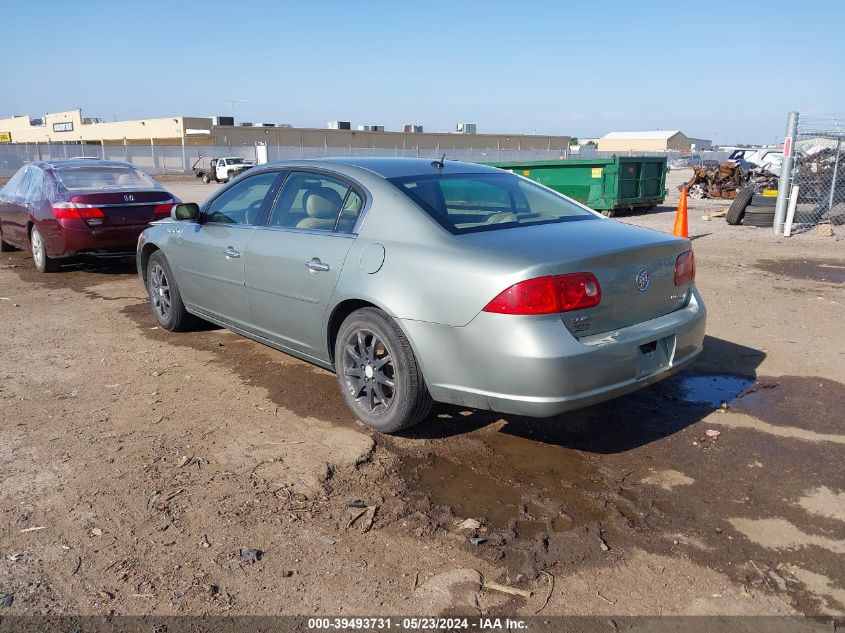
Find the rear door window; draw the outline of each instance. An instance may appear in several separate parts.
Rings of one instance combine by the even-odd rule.
[[[292,172],[286,180],[273,206],[268,224],[270,226],[334,232],[351,232],[363,205],[363,197],[349,184],[341,180],[326,175],[307,172]]]
[[[20,178],[11,189],[9,195],[17,202],[23,201],[32,181],[32,174],[33,170],[30,166],[26,166],[19,172]]]
[[[27,204],[34,204],[41,200],[44,180],[44,175],[42,171],[35,167],[29,166],[29,179],[27,183],[21,187],[19,194]]]

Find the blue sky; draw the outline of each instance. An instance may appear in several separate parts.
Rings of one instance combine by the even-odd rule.
[[[37,3],[5,2],[2,8],[0,117],[82,108],[86,115],[112,119],[181,115],[208,116],[232,112],[224,100],[245,99],[237,105],[238,120],[322,127],[331,119],[384,125],[390,130],[411,122],[424,124],[426,131],[452,130],[456,122],[475,122],[483,132],[545,133],[597,136],[613,130],[674,129],[723,143],[780,141],[789,109],[817,117],[845,113],[842,36],[845,2],[812,2],[621,1],[425,2],[261,2],[242,0],[190,2],[149,0],[138,2],[79,1],[73,3],[43,0]]]

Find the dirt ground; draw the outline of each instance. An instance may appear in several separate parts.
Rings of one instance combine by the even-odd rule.
[[[766,614],[845,615],[845,338],[842,334],[845,276],[844,236],[776,238],[768,231],[701,218],[728,206],[722,201],[690,201],[690,225],[698,266],[697,282],[710,311],[705,351],[690,370],[636,394],[552,419],[533,420],[439,405],[427,421],[401,437],[378,436],[355,421],[339,396],[333,375],[211,325],[183,335],[158,329],[132,265],[79,262],[52,276],[37,274],[27,253],[4,253],[0,265],[0,599],[1,614],[475,614],[553,615]],[[667,206],[619,220],[669,232],[682,172],[672,172]],[[202,200],[213,187],[172,181],[168,186],[185,200]],[[516,596],[490,588],[492,581],[532,593]]]

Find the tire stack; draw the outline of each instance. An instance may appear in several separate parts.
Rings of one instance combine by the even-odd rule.
[[[726,218],[727,224],[761,227],[772,227],[774,223],[775,210],[777,198],[756,193],[749,187],[739,191],[728,211]]]

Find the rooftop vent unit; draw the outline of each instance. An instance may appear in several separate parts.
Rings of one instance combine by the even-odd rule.
[[[384,132],[385,130],[383,125],[359,125],[357,129],[360,131],[373,132]]]
[[[460,134],[476,134],[477,126],[475,123],[458,123],[456,126],[456,132]]]
[[[97,124],[102,123],[104,122],[102,118],[96,117],[87,117],[83,118],[83,124]]]
[[[251,122],[243,122],[239,125],[242,127],[252,127],[255,125]]]
[[[351,130],[351,123],[347,121],[332,121],[327,123],[327,128],[337,130]]]
[[[214,124],[220,126],[234,126],[234,117],[230,116],[219,116],[214,118]]]
[[[423,133],[423,126],[415,124],[404,124],[403,129],[404,133]]]
[[[262,123],[261,126],[264,127],[276,127],[276,124],[274,123]]]

